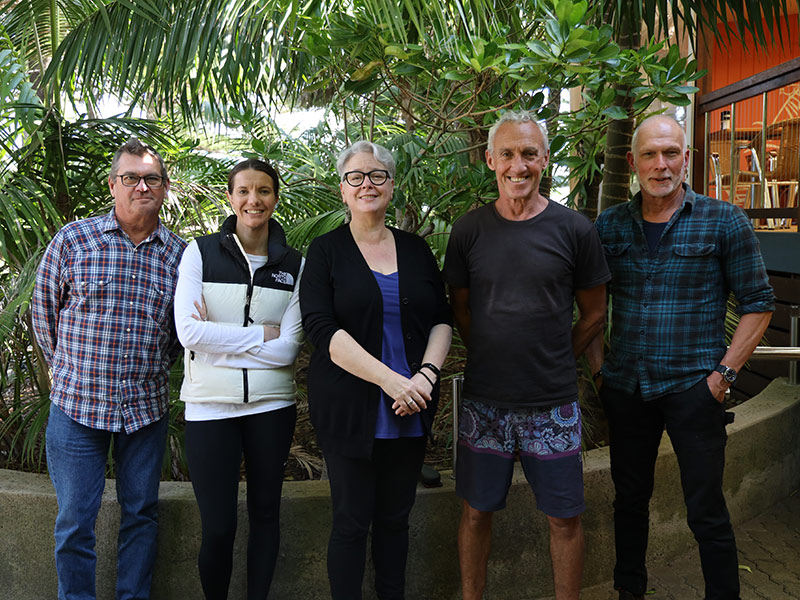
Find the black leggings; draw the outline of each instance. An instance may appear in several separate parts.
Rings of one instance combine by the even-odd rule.
[[[374,440],[373,455],[368,459],[353,458],[333,453],[325,453],[329,475],[333,510],[333,527],[329,541],[327,563],[332,600],[360,600],[366,557],[367,535],[372,524],[372,556],[375,573],[375,588],[379,600],[400,600],[404,598],[406,560],[408,549],[408,518],[415,499],[416,487],[424,457],[426,442],[425,437]]]
[[[199,507],[202,525],[202,539],[198,562],[202,587],[207,600],[223,600],[227,598],[232,569],[233,547],[237,523],[237,503],[241,461],[244,454],[247,479],[247,505],[249,521],[249,532],[247,554],[247,600],[264,600],[268,595],[279,547],[279,512],[284,472],[296,419],[296,406],[242,417],[205,421],[188,421],[185,430],[185,443],[192,484]]]

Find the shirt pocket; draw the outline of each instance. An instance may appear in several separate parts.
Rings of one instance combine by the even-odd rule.
[[[168,325],[167,314],[170,306],[171,296],[170,290],[166,289],[162,282],[155,280],[151,280],[146,283],[144,294],[144,303],[143,310],[156,322],[160,325],[164,326]]]
[[[603,243],[603,248],[607,264],[612,274],[612,280],[609,288],[627,287],[634,284],[634,272],[635,270],[630,249],[633,242],[627,241]]]
[[[98,269],[81,265],[70,273],[72,287],[71,300],[67,308],[71,305],[74,309],[83,313],[103,314],[112,309],[110,304],[112,277]]]
[[[675,275],[672,285],[681,288],[697,289],[706,286],[711,282],[710,275],[715,272],[717,262],[715,254],[715,244],[702,242],[676,244],[672,245],[673,258],[675,262],[674,268],[670,269]]]
[[[603,244],[604,253],[608,257],[617,257],[621,256],[628,250],[631,245],[631,242],[618,242],[612,243]]]

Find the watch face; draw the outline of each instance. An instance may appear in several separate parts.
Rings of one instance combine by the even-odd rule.
[[[737,377],[737,373],[734,369],[730,368],[725,368],[724,372],[722,373],[723,377],[727,382],[732,383],[736,381]]]

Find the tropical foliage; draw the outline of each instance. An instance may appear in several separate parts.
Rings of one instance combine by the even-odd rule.
[[[399,173],[390,218],[401,228],[423,234],[441,257],[451,222],[470,207],[493,197],[493,178],[482,160],[487,128],[501,110],[520,107],[536,111],[549,127],[553,169],[544,190],[570,183],[569,201],[589,214],[596,211],[600,181],[615,173],[627,196],[627,166],[615,166],[608,145],[624,149],[632,120],[656,102],[687,105],[700,74],[694,61],[654,37],[672,27],[685,26],[695,35],[694,21],[684,16],[696,13],[722,40],[748,31],[759,44],[786,18],[785,0],[709,1],[464,0],[395,2],[387,0],[1,0],[0,5],[0,207],[2,213],[0,281],[0,428],[19,436],[19,459],[34,460],[39,447],[30,431],[40,429],[47,401],[47,374],[30,334],[28,306],[35,269],[45,244],[64,222],[106,210],[110,204],[104,179],[112,150],[132,134],[164,150],[175,185],[164,216],[167,224],[189,237],[215,228],[225,209],[220,186],[234,156],[255,155],[273,160],[284,178],[278,215],[287,226],[291,242],[299,247],[346,219],[332,165],[339,149],[358,138],[374,139],[394,150]],[[326,112],[320,124],[296,137],[282,132],[272,118],[278,110],[320,107]],[[101,119],[102,101],[112,96],[130,108],[123,115]],[[582,104],[572,109],[561,105],[562,90],[579,89]],[[0,436],[0,451],[10,452],[8,436]],[[749,21],[746,17],[763,9],[765,20]]]

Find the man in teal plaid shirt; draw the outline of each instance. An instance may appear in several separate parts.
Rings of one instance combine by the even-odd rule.
[[[689,525],[698,543],[708,600],[739,600],[738,562],[735,540],[722,490],[727,417],[721,401],[765,331],[774,309],[774,298],[753,228],[743,211],[734,205],[697,194],[683,182],[690,155],[683,130],[673,118],[659,115],[646,118],[634,133],[628,161],[637,176],[641,190],[630,202],[612,207],[599,215],[596,224],[612,276],[608,289],[612,299],[612,329],[610,350],[603,363],[601,338],[594,341],[590,357],[610,424],[611,471],[617,493],[614,505],[616,548],[614,579],[620,600],[643,599],[647,584],[645,561],[649,522],[648,504],[653,490],[655,460],[664,427],[670,437],[679,464]],[[725,342],[725,314],[730,291],[734,294],[741,319],[728,349]]]

